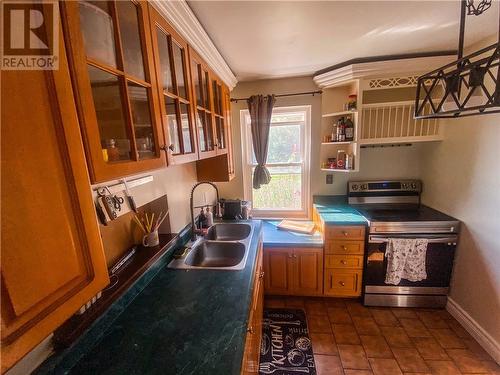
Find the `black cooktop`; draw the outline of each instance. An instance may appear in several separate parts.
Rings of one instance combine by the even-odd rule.
[[[458,220],[439,211],[423,205],[418,206],[414,205],[390,205],[392,206],[385,205],[381,206],[375,205],[368,206],[367,204],[363,206],[354,206],[354,208],[370,221],[389,222],[410,222],[445,221],[458,221]]]

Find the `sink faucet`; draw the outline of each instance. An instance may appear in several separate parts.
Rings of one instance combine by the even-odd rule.
[[[196,234],[200,232],[196,229],[194,218],[193,205],[193,200],[194,192],[199,185],[206,184],[210,185],[215,189],[216,193],[216,209],[214,213],[214,217],[216,218],[220,218],[221,217],[219,209],[219,192],[217,187],[214,183],[207,181],[203,181],[196,183],[193,187],[191,191],[190,198],[190,209],[191,215],[192,237],[192,241],[196,240]]]

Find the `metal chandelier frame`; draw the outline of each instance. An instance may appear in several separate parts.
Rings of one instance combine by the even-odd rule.
[[[500,112],[500,40],[496,43],[463,57],[466,10],[470,14],[479,15],[491,6],[491,0],[482,0],[476,6],[473,0],[462,0],[458,54],[458,60],[419,77],[417,83],[414,118],[418,119],[435,118],[451,118]],[[499,39],[500,37],[500,16],[499,18]]]

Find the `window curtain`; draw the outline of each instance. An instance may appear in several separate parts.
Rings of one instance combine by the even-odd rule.
[[[257,163],[253,176],[253,189],[259,189],[264,184],[268,184],[272,180],[268,170],[266,167],[271,116],[273,107],[276,100],[274,95],[268,95],[264,97],[263,95],[256,95],[250,97],[247,101],[251,119],[251,130],[253,147]]]

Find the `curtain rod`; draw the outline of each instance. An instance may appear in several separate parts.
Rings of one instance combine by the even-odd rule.
[[[277,94],[273,96],[278,97],[287,97],[292,96],[311,95],[313,96],[317,94],[322,94],[322,91],[320,90],[316,90],[318,91],[301,92],[297,93]],[[249,99],[249,97],[245,98],[231,98],[230,101],[232,102],[245,101]]]

